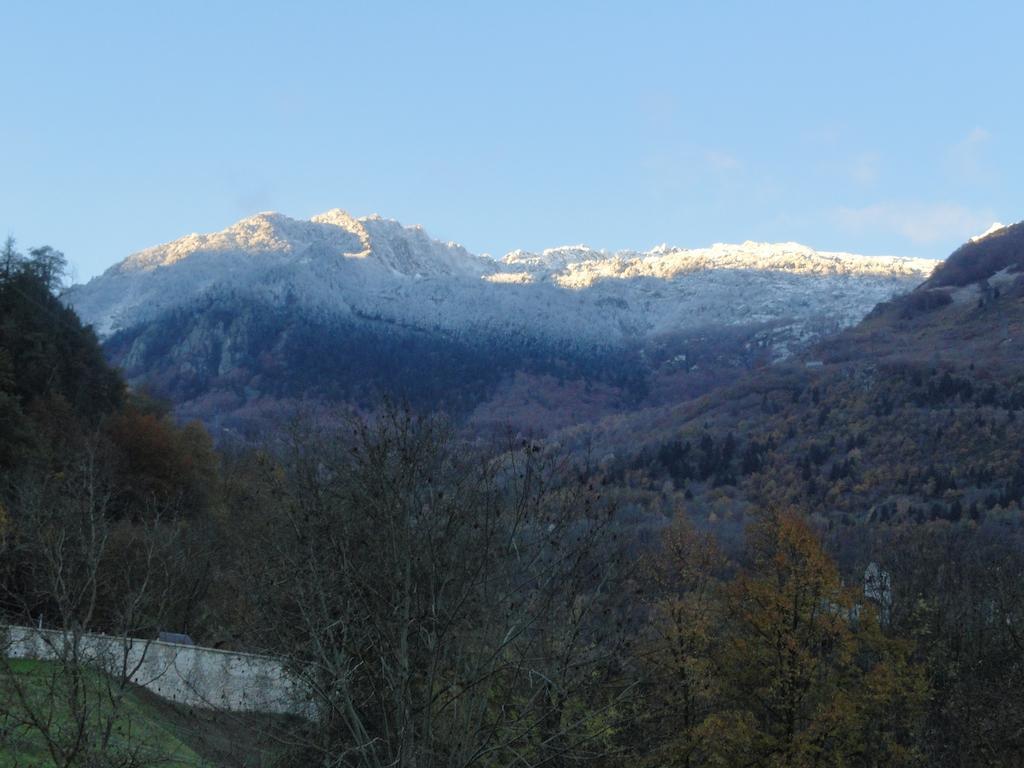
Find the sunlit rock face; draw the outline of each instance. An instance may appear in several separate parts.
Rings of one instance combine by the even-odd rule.
[[[576,245],[536,253],[514,251],[499,259],[473,255],[457,244],[432,240],[423,229],[376,216],[357,218],[337,209],[301,221],[276,213],[261,213],[214,234],[195,234],[133,254],[84,285],[73,287],[67,300],[103,337],[153,320],[167,311],[188,306],[203,298],[229,296],[272,304],[304,307],[317,315],[391,322],[422,329],[499,338],[513,334],[583,345],[607,347],[708,327],[767,324],[783,325],[790,330],[780,350],[805,337],[854,323],[880,301],[909,290],[928,277],[937,261],[821,252],[796,243],[747,243],[690,249],[661,246],[646,252],[607,252]]]

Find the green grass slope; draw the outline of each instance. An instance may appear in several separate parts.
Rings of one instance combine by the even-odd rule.
[[[76,765],[159,766],[169,768],[272,765],[273,757],[272,734],[280,718],[251,714],[224,713],[192,709],[167,702],[140,688],[132,687],[118,707],[107,748],[100,750],[101,734],[114,710],[105,692],[108,681],[102,674],[89,672],[83,677],[82,686],[90,713],[85,740],[88,746]],[[11,659],[0,666],[0,768],[45,767],[57,765],[47,745],[47,735],[65,744],[78,737],[66,694],[70,684],[55,662]],[[28,700],[27,707],[18,692],[19,688]]]

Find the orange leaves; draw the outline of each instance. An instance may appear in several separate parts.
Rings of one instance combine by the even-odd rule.
[[[645,697],[654,732],[644,735],[661,745],[651,753],[657,764],[784,767],[822,765],[914,765],[917,754],[912,747],[926,690],[919,670],[908,663],[909,645],[882,635],[872,609],[854,589],[847,588],[811,526],[793,510],[765,513],[748,528],[743,564],[731,578],[721,578],[728,569],[710,541],[680,521],[664,533],[662,555],[649,569],[656,599],[651,610],[645,664],[652,681]]]
[[[197,515],[208,506],[216,484],[216,456],[209,436],[201,425],[194,422],[178,428],[167,416],[129,407],[109,421],[107,431],[113,445],[117,461],[117,485],[126,502],[137,509],[153,504],[176,507],[186,515]]]

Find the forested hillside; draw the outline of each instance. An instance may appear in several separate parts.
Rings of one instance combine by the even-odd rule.
[[[638,351],[613,347],[602,349],[528,337],[501,338],[423,329],[377,317],[342,317],[328,313],[315,313],[291,303],[276,304],[224,290],[144,324],[115,334],[104,343],[108,354],[134,384],[150,388],[174,404],[178,415],[200,419],[215,429],[227,428],[248,433],[263,431],[298,407],[374,409],[385,398],[407,403],[419,411],[442,411],[463,418],[493,397],[501,384],[518,372],[536,377],[547,376],[560,383],[587,384],[603,392],[600,405],[607,411],[628,409],[648,395],[649,370]]]
[[[978,283],[924,287],[879,308],[860,326],[817,346],[806,359],[762,368],[687,405],[636,410],[544,441],[471,438],[442,416],[384,405],[370,418],[334,411],[305,412],[251,442],[225,431],[217,448],[199,424],[179,425],[156,402],[127,388],[103,360],[95,338],[58,299],[61,256],[48,248],[20,256],[9,246],[2,281],[5,441],[0,529],[0,607],[5,621],[144,638],[164,629],[187,632],[203,645],[277,654],[309,686],[313,718],[265,725],[278,748],[246,764],[377,766],[977,766],[1018,764],[1024,752],[1024,649],[1018,627],[1024,612],[1024,534],[1021,523],[1024,410],[1024,286],[1004,264]],[[125,740],[111,737],[132,689],[124,675],[98,680],[72,652],[59,658],[50,686],[0,704],[0,742],[45,744],[53,766],[123,764]],[[0,677],[10,690],[27,690],[16,665],[2,661]]]
[[[153,637],[160,628],[203,626],[203,601],[213,580],[211,552],[219,530],[213,514],[217,492],[217,463],[209,437],[199,425],[176,426],[163,406],[127,389],[118,373],[107,364],[96,337],[57,296],[63,279],[64,257],[52,248],[37,248],[22,256],[8,239],[0,268],[0,622],[72,630],[102,632],[131,637]],[[50,664],[0,661],[0,765],[113,765],[140,758],[181,764],[182,755],[192,755],[190,737],[168,735],[171,712],[144,702],[124,677],[108,679],[86,668],[73,644]]]
[[[1015,692],[1024,676],[1024,646],[1017,628],[1024,611],[1024,280],[1018,272],[1024,230],[1019,225],[963,247],[922,288],[878,307],[862,324],[816,346],[801,360],[763,370],[688,405],[633,414],[561,436],[596,458],[595,473],[629,500],[639,518],[680,511],[733,552],[742,552],[743,531],[770,509],[795,509],[821,532],[827,547],[849,580],[858,579],[875,562],[892,578],[891,631],[916,640],[933,689],[930,738],[948,754],[930,753],[929,764],[1012,764],[1021,757],[1021,714]]]
[[[1021,462],[1024,398],[1024,281],[996,259],[983,277],[965,285],[937,286],[927,283],[912,293],[879,306],[863,323],[814,347],[800,360],[767,368],[692,403],[669,409],[649,410],[564,435],[566,441],[587,441],[595,455],[606,456],[610,477],[630,483],[643,481],[630,473],[640,472],[659,487],[669,479],[674,491],[688,495],[693,513],[721,518],[742,515],[745,506],[792,504],[834,526],[933,520],[1017,523],[1024,498],[1024,470]],[[956,253],[938,274],[966,273],[989,256],[981,246],[990,242],[999,253],[1020,240],[1020,228],[1011,228]]]
[[[0,466],[7,470],[31,457],[42,459],[55,447],[52,442],[64,439],[68,425],[57,424],[62,417],[82,428],[96,425],[102,417],[120,407],[124,400],[124,387],[118,375],[106,365],[102,351],[93,333],[82,325],[77,316],[52,294],[62,278],[64,259],[60,253],[49,248],[34,249],[26,259],[16,251],[12,240],[8,239],[0,256],[0,424]]]

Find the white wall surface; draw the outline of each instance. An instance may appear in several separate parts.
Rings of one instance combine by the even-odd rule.
[[[84,663],[117,676],[126,673],[132,682],[166,699],[191,706],[226,710],[309,715],[310,703],[301,686],[287,674],[281,661],[273,657],[194,646],[85,633],[80,638],[77,652]],[[0,651],[10,658],[50,660],[65,658],[75,649],[70,633],[17,626],[9,626],[0,630]]]

